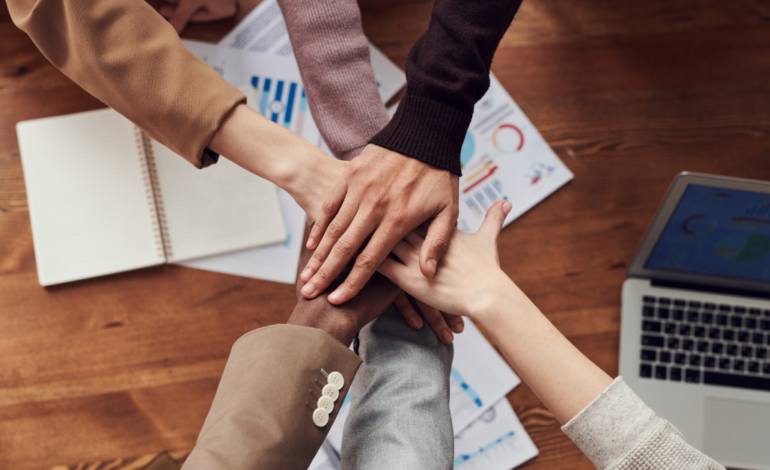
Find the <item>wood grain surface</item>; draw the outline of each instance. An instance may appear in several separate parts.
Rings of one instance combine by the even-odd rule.
[[[770,180],[770,4],[765,0],[650,0],[642,2],[599,0],[526,0],[496,54],[492,70],[576,177],[573,181],[504,230],[500,240],[501,265],[564,334],[610,375],[617,375],[620,293],[625,270],[673,175],[685,170]],[[48,288],[38,286],[15,124],[19,121],[104,107],[50,65],[24,33],[14,27],[3,4],[0,8],[0,468],[6,470],[51,469],[138,469],[166,449],[180,463],[192,448],[212,400],[232,343],[248,330],[285,321],[295,301],[292,286],[171,266],[146,269]],[[371,40],[401,66],[410,48],[428,24],[432,2],[425,0],[361,0],[364,28]],[[525,469],[581,469],[593,466],[559,429],[558,423],[524,383],[507,397],[541,452]],[[235,25],[235,19],[190,27],[184,36],[215,42]]]

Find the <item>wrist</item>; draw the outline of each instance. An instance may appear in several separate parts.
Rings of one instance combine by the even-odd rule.
[[[346,347],[350,345],[359,329],[357,320],[347,315],[341,310],[336,310],[328,302],[325,296],[310,300],[300,299],[294,309],[287,323],[302,326],[316,328],[320,329],[339,341]],[[323,307],[324,311],[320,312],[313,308],[316,305]],[[329,309],[330,305],[333,309]]]
[[[502,312],[515,311],[517,306],[521,305],[522,301],[526,298],[513,281],[500,270],[500,273],[486,283],[483,291],[474,297],[468,306],[468,311],[467,316],[480,323],[485,326],[496,318]]]

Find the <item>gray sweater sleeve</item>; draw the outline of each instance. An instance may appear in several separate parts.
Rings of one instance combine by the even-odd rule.
[[[625,383],[619,376],[607,389],[561,428],[565,433],[595,465],[598,470],[643,470],[672,469],[693,470],[697,469],[724,470],[724,467],[689,445],[679,431],[669,422],[657,416]]]

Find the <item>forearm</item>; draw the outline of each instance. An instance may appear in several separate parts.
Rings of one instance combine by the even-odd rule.
[[[359,7],[355,0],[279,0],[306,91],[312,114],[325,141],[334,155],[338,158],[349,160],[358,155],[370,138],[383,128],[388,121],[386,110],[380,98],[371,65],[369,43],[362,30]]]
[[[613,380],[586,357],[560,333],[529,299],[507,278],[507,284],[498,291],[506,293],[497,298],[476,317],[491,335],[508,361],[560,422],[565,424],[605,390]]]
[[[246,98],[208,65],[185,49],[173,28],[143,0],[8,0],[9,12],[15,24],[27,34],[50,62],[85,90],[132,121],[146,133],[200,168],[213,163],[216,157],[205,151],[210,140],[230,111]]]

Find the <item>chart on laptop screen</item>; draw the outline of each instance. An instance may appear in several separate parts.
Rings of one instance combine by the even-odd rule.
[[[646,268],[766,281],[770,281],[770,195],[763,193],[690,184],[687,188],[646,263]]]

